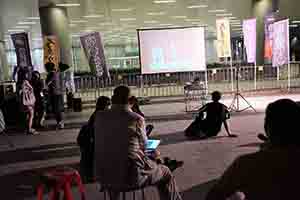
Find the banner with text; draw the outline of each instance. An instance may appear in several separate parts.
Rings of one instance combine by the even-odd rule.
[[[231,44],[230,27],[230,23],[228,19],[219,19],[216,21],[217,33],[217,43],[218,41],[217,49],[218,57],[221,58],[230,57],[232,56],[231,51]]]
[[[17,58],[17,66],[22,67],[32,67],[31,53],[30,49],[29,44],[28,34],[24,32],[25,33],[19,33],[13,34],[11,35],[12,41],[14,45]]]
[[[289,20],[287,19],[288,20],[284,20],[276,22],[273,25],[273,45],[272,52],[273,50],[272,62],[273,67],[278,67],[289,63],[290,59],[290,54],[289,35]]]
[[[60,58],[60,49],[58,40],[57,36],[49,35],[51,36],[44,36],[43,40],[44,42],[44,62],[45,66],[47,63],[53,63],[55,66],[55,70],[57,70],[59,66]]]
[[[243,23],[243,30],[244,40],[244,44],[246,48],[247,60],[248,63],[256,63],[256,19],[250,19],[248,20],[244,20]]]
[[[82,46],[84,50],[86,56],[89,62],[90,68],[92,73],[94,73],[99,77],[109,77],[109,71],[107,67],[104,53],[104,49],[102,43],[101,36],[99,32],[95,32],[93,33],[87,34],[81,37],[80,38]]]

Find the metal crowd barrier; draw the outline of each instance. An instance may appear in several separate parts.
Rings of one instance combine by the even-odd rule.
[[[158,97],[173,97],[184,96],[184,86],[186,82],[191,82],[195,77],[199,77],[201,81],[205,82],[205,72],[182,72],[184,73],[154,74],[145,75],[133,74],[124,75],[118,74],[113,74],[110,81],[92,76],[75,77],[76,96],[83,98],[84,101],[95,101],[97,97],[102,95],[107,96],[111,96],[114,88],[119,85],[128,85],[132,90],[133,94],[137,96]],[[281,67],[278,73],[278,69],[268,65],[255,67],[253,66],[243,66],[238,68],[238,72],[236,67],[233,67],[233,73],[238,75],[239,87],[242,92],[267,90],[272,89],[288,89],[288,81],[287,66]],[[207,70],[208,92],[218,90],[224,93],[235,92],[232,88],[232,82],[234,86],[237,79],[231,80],[231,70],[230,66],[225,68],[216,68]],[[291,66],[290,74],[291,88],[296,88],[300,86],[300,64],[294,62]]]

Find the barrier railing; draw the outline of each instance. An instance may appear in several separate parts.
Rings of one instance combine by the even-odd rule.
[[[167,97],[184,96],[184,83],[191,82],[195,77],[199,77],[204,83],[205,79],[205,72],[188,72],[186,73],[152,74],[147,75],[131,74],[125,75],[117,74],[113,74],[110,81],[101,79],[101,78],[89,76],[79,77],[75,77],[76,96],[84,98],[84,101],[94,101],[97,97],[102,95],[111,97],[114,87],[122,84],[130,86],[132,89],[132,93],[137,96],[160,97]],[[287,66],[281,67],[280,70],[271,66],[260,66],[256,67],[252,66],[243,66],[241,67],[233,67],[233,73],[239,76],[239,87],[242,92],[262,90],[273,89],[280,89],[285,90],[288,86],[288,73]],[[231,87],[232,81],[235,85],[237,79],[231,80],[231,68],[227,67],[225,68],[220,68],[208,69],[207,72],[208,88],[209,92],[216,90],[226,93],[234,92]],[[291,80],[291,87],[294,88],[300,87],[300,64],[296,63],[291,64],[290,76]]]

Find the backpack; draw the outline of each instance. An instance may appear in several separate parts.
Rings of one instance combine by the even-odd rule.
[[[5,123],[3,114],[0,108],[0,133],[2,133],[5,129]]]
[[[36,100],[33,89],[29,82],[28,81],[24,81],[23,85],[22,86],[22,92],[21,90],[22,96],[21,95],[22,100],[22,104],[25,106],[34,106],[36,101]]]
[[[81,128],[77,137],[77,144],[78,144],[80,148],[89,148],[93,147],[94,143],[94,128],[87,123],[88,124],[83,125]]]

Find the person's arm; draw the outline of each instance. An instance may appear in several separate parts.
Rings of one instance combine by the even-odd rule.
[[[229,127],[226,119],[225,121],[224,119],[223,123],[226,131],[228,135],[228,136],[232,136],[232,134],[230,132]]]

